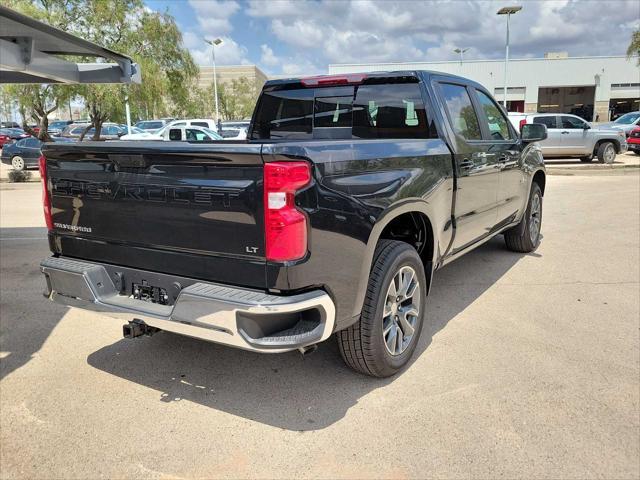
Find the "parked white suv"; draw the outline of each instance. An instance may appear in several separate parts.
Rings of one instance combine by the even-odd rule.
[[[624,132],[618,129],[594,127],[588,122],[577,116],[569,114],[545,113],[524,114],[520,113],[509,113],[509,118],[513,125],[519,130],[522,125],[526,123],[543,124],[547,126],[548,135],[547,139],[538,143],[545,158],[572,157],[579,157],[582,162],[591,162],[595,155],[601,163],[613,163],[616,154],[626,152],[628,148]]]

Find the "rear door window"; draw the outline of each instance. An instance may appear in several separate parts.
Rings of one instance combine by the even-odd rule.
[[[557,128],[556,120],[556,116],[539,116],[533,118],[533,123],[541,124],[546,125],[548,129],[553,129]]]
[[[169,130],[169,140],[172,141],[181,141],[182,139],[182,132],[180,128],[173,128]]]
[[[440,86],[442,93],[450,119],[450,122],[455,132],[467,140],[481,140],[482,136],[477,115],[474,108],[467,90],[465,86],[455,84],[441,83]]]

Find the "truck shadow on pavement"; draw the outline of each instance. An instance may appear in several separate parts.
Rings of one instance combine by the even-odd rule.
[[[40,260],[50,255],[47,240],[46,228],[31,227],[27,228],[0,228],[0,351],[5,352],[0,360],[0,380],[26,364],[42,346],[65,313],[67,308],[48,301],[40,294],[44,289],[44,280],[39,269]]]
[[[165,402],[190,401],[238,416],[287,430],[302,431],[322,429],[340,420],[359,399],[375,389],[389,384],[405,372],[388,379],[370,378],[353,372],[343,364],[334,338],[324,342],[315,353],[303,358],[298,352],[272,355],[248,352],[162,332],[152,337],[118,341],[91,354],[86,361],[95,368],[161,392],[159,399]],[[431,343],[434,335],[444,328],[450,320],[472,303],[510,269],[524,255],[508,252],[500,236],[438,272],[428,302],[428,316],[414,359],[419,357]]]

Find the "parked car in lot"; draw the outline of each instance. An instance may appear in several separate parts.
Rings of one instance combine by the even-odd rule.
[[[636,126],[630,133],[627,140],[628,144],[629,150],[633,151],[635,154],[640,155],[640,126]]]
[[[427,297],[435,271],[501,233],[509,250],[529,253],[539,246],[546,173],[539,145],[547,136],[545,125],[525,124],[519,136],[487,89],[474,82],[457,76],[419,71],[402,71],[267,81],[254,113],[248,142],[90,142],[68,146],[48,144],[43,149],[44,209],[53,256],[40,263],[46,282],[46,296],[59,303],[89,309],[130,321],[122,331],[129,338],[164,330],[257,352],[309,351],[335,333],[344,362],[359,372],[378,377],[392,376],[410,361],[426,321]]]
[[[51,122],[48,126],[47,131],[51,136],[59,136],[67,126],[73,124],[73,120],[59,120]]]
[[[126,125],[122,125],[113,123],[104,123],[101,128],[100,137],[101,140],[113,140],[119,138],[127,133]],[[67,126],[60,135],[61,137],[78,139],[89,124],[84,124],[74,123]],[[91,140],[94,134],[95,130],[92,126],[85,135],[83,140]]]
[[[23,138],[29,137],[30,135],[20,128],[0,128],[0,147],[4,147],[5,144],[13,142]]]
[[[15,122],[11,121],[2,121],[4,122],[0,122],[0,128],[21,128],[21,125]]]
[[[155,120],[150,120],[140,121],[135,124],[135,127],[140,129],[144,131],[154,131],[159,129],[165,126],[170,121],[162,119]]]
[[[182,126],[168,125],[154,132],[146,132],[142,131],[120,137],[120,140],[136,140],[159,141],[185,141],[196,142],[205,141],[222,140],[223,138],[214,131],[204,127],[198,127],[194,126],[190,127]]]
[[[582,162],[591,162],[595,156],[601,163],[612,163],[617,153],[624,153],[628,148],[624,133],[620,130],[592,125],[576,115],[551,113],[536,113],[524,115],[520,114],[516,115],[510,114],[509,117],[512,123],[520,128],[525,124],[532,123],[543,124],[547,126],[548,138],[539,144],[545,158],[579,157]]]
[[[2,149],[2,153],[0,157],[0,161],[5,164],[11,165],[16,170],[24,170],[24,169],[38,166],[38,158],[42,155],[41,150],[43,142],[35,137],[30,136],[7,145]],[[54,142],[71,142],[75,140],[54,137]]]
[[[241,121],[239,122],[222,122],[220,131],[218,133],[226,140],[243,140],[247,138],[247,130],[248,132],[250,121]]]
[[[599,127],[606,128],[613,128],[622,130],[627,137],[636,126],[640,126],[640,111],[636,111],[634,112],[630,112],[623,115],[616,119],[615,121],[606,123],[599,125]]]

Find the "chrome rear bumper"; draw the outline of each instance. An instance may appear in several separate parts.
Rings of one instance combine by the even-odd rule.
[[[151,327],[201,339],[253,351],[276,353],[302,348],[325,340],[332,334],[335,322],[335,306],[328,294],[321,289],[290,296],[277,296],[258,291],[196,281],[180,291],[173,305],[163,305],[139,300],[121,293],[115,286],[109,274],[103,265],[61,257],[51,257],[42,261],[41,270],[47,281],[46,297],[58,303],[104,313],[109,316],[124,320],[139,320]]]

